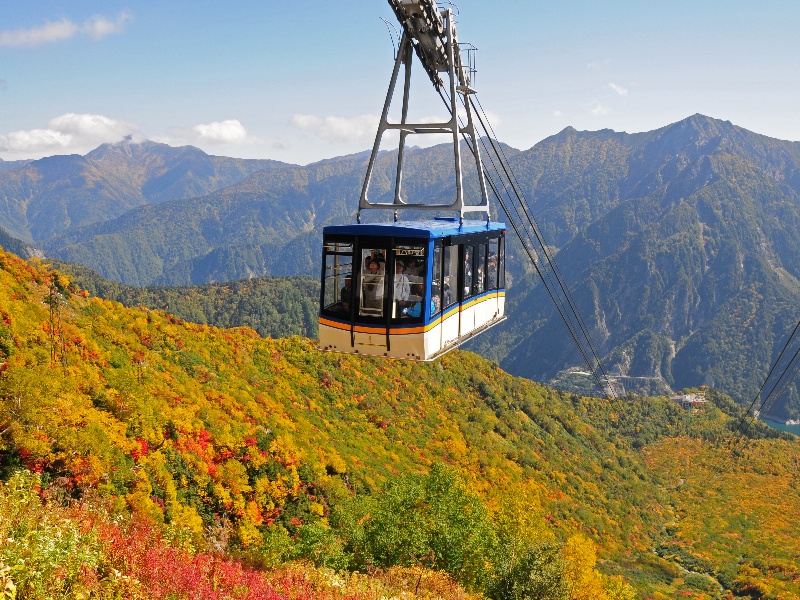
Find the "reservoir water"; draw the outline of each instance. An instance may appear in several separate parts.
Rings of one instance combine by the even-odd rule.
[[[782,431],[791,433],[795,435],[800,436],[800,425],[787,425],[783,423],[774,421],[767,419],[762,419],[762,422],[774,428]]]

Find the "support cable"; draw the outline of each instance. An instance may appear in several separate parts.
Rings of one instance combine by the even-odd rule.
[[[761,395],[790,345],[800,329],[800,322],[799,320],[778,356],[771,367],[761,386],[734,429],[734,437],[733,446],[725,453],[732,456],[756,419],[753,410]],[[761,405],[760,412],[767,409],[777,398],[781,396],[800,370],[800,362],[798,358],[800,354],[799,346],[792,358],[775,383]],[[775,395],[775,391],[791,368],[794,369],[791,375],[781,387],[779,393]],[[750,420],[743,430],[742,426],[749,416]]]
[[[479,138],[498,180],[504,181],[494,160],[496,156],[516,197],[517,203],[513,199],[508,185],[503,184],[503,191],[510,201],[508,205],[504,201],[491,173],[484,166],[484,175],[489,182],[494,194],[508,218],[524,249],[555,306],[601,393],[607,396],[615,393],[604,370],[589,336],[566,286],[554,260],[549,254],[536,222],[531,216],[507,167],[503,162],[501,154],[494,145],[483,119],[472,104],[485,135],[492,143],[494,153],[488,151],[485,141]],[[585,339],[594,358],[594,363],[589,359],[576,331],[576,324]],[[447,108],[451,105],[449,99],[439,90],[440,97]],[[531,244],[535,236],[545,260],[540,260],[540,250]],[[606,381],[605,385],[595,369],[594,364],[599,366]],[[521,207],[527,219],[527,225],[521,216],[517,204]],[[472,150],[470,140],[463,134],[467,146]],[[565,305],[561,294],[566,299],[569,309]],[[544,271],[539,267],[540,262],[544,263]],[[556,283],[552,278],[551,271],[556,277]],[[520,230],[520,222],[524,231],[524,236]],[[548,263],[552,266],[549,270],[545,267]],[[510,208],[517,217],[512,216]],[[561,295],[555,291],[560,288]],[[529,233],[528,226],[533,233]]]
[[[577,321],[578,325],[587,341],[591,352],[608,386],[610,387],[609,378],[602,365],[595,347],[571,295],[555,260],[550,256],[545,242],[541,235],[541,229],[532,213],[511,169],[506,167],[507,159],[503,161],[505,154],[501,146],[499,153],[495,141],[495,133],[482,106],[476,95],[481,111],[476,110],[473,102],[472,105],[484,130],[501,165],[528,219],[546,258],[547,262],[551,267]],[[485,117],[491,131],[490,136],[481,114]]]

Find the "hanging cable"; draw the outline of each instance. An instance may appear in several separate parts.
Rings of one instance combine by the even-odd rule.
[[[484,175],[519,239],[535,270],[556,308],[598,388],[605,396],[616,395],[579,313],[554,259],[550,255],[537,223],[530,213],[510,168],[503,159],[505,154],[496,147],[484,121],[489,122],[482,108],[483,118],[478,112],[475,106],[471,103],[485,135],[478,138],[498,180],[504,181],[495,162],[495,156],[502,169],[509,184],[503,184],[502,189],[509,201],[508,205],[504,200],[492,175],[484,165]],[[449,95],[438,89],[442,102],[449,108],[450,104]],[[594,360],[590,360],[577,332],[578,328]],[[490,139],[494,153],[489,152],[484,139]],[[470,140],[462,133],[467,145],[474,153]],[[605,380],[604,384],[594,365],[599,367]],[[518,204],[526,218],[521,218],[518,206]],[[509,189],[509,185],[516,199],[516,204]],[[520,222],[525,235],[520,230]],[[535,237],[538,247],[533,243]],[[540,268],[540,262],[545,268]]]
[[[800,328],[800,321],[798,321],[778,356],[771,367],[761,386],[734,429],[734,440],[732,446],[722,454],[732,456],[738,448],[741,442],[749,431],[750,427],[757,417],[754,408],[784,355],[797,335]],[[759,414],[769,409],[776,400],[782,396],[784,392],[792,382],[800,370],[800,345],[787,365],[784,369],[760,406]],[[746,420],[747,424],[743,429],[742,427]]]
[[[771,389],[762,403],[760,408],[758,414],[766,413],[783,394],[788,389],[797,373],[800,368],[800,347],[798,347],[788,365],[782,372],[778,379]],[[746,434],[755,418],[755,416],[746,426],[743,435]]]
[[[476,110],[474,103],[471,104],[497,156],[512,187],[535,234],[549,265],[550,265],[577,321],[579,327],[587,342],[598,367],[601,371],[606,382],[610,386],[609,378],[603,367],[591,338],[570,293],[566,285],[556,262],[550,255],[547,249],[547,245],[541,235],[541,229],[533,216],[522,191],[516,182],[516,178],[510,168],[506,168],[503,159],[505,155],[500,146],[499,153],[495,141],[496,137],[486,114],[476,95],[481,111]],[[490,136],[483,119],[485,118],[491,132]]]

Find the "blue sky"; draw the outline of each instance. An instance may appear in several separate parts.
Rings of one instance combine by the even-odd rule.
[[[394,58],[389,33],[381,19],[395,20],[384,0],[221,2],[217,1],[0,1],[0,158],[12,160],[78,152],[131,135],[177,145],[193,144],[212,154],[306,163],[370,148]],[[797,32],[800,27],[800,2],[674,1],[669,3],[564,1],[461,0],[458,4],[459,39],[478,46],[476,88],[501,140],[523,150],[570,125],[582,130],[648,131],[700,112],[779,139],[800,140],[800,65]],[[413,116],[421,120],[444,115],[423,72],[415,72]],[[431,138],[418,138],[418,144],[434,143]]]

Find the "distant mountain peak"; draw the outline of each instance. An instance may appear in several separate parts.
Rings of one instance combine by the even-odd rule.
[[[104,160],[112,158],[139,158],[145,154],[178,155],[210,156],[202,150],[194,146],[189,145],[177,147],[150,140],[134,141],[131,136],[126,136],[122,141],[114,143],[106,143],[99,146],[85,155],[89,160]]]

